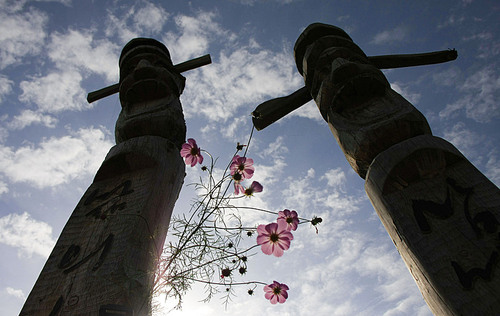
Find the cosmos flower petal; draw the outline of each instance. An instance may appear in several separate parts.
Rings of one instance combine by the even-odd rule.
[[[288,225],[285,219],[279,218],[277,221],[277,232],[279,232],[279,233],[287,230]]]
[[[271,243],[265,243],[261,245],[261,249],[264,254],[269,255],[273,254],[273,244]]]
[[[197,143],[196,142],[193,138],[190,138],[186,141],[193,147],[197,147]]]
[[[261,235],[257,236],[257,244],[260,245],[261,245],[269,241],[269,236],[267,235]]]
[[[285,302],[287,297],[286,297],[283,295],[277,295],[277,298],[279,303],[283,303]]]
[[[284,250],[288,250],[290,246],[291,242],[291,240],[286,238],[280,238],[278,242],[275,244],[279,245],[280,248]]]
[[[195,140],[191,138],[189,138],[187,142],[183,144],[180,151],[180,155],[184,158],[187,165],[191,165],[191,167],[193,167],[198,163],[202,164],[203,160],[203,156],[201,155],[201,151],[199,147],[197,145]]]
[[[284,248],[283,250],[282,248],[278,246],[273,244],[272,246],[273,246],[272,254],[277,257],[279,257],[283,256],[284,252]]]
[[[257,230],[258,234],[266,234],[268,233],[266,229],[266,225],[262,224],[260,225],[258,225]]]
[[[271,223],[267,225],[266,224],[265,229],[269,235],[277,232],[278,226],[278,224],[276,223]]]

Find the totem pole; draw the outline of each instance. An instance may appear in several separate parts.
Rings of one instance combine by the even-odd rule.
[[[457,56],[454,50],[423,54],[368,57],[341,28],[315,23],[306,28],[297,41],[294,48],[296,64],[305,81],[305,87],[289,96],[268,101],[258,106],[253,114],[255,127],[261,129],[313,98],[352,167],[365,181],[365,189],[376,211],[415,280],[431,311],[437,315],[497,315],[500,311],[500,270],[499,266],[500,238],[500,190],[479,171],[450,143],[433,135],[425,117],[405,99],[393,90],[380,69],[429,64],[453,60]]]
[[[148,315],[151,311],[150,301],[155,272],[163,246],[173,208],[181,189],[185,172],[185,165],[179,154],[180,148],[185,139],[186,128],[179,96],[183,91],[185,79],[180,72],[201,66],[211,61],[208,56],[173,66],[169,52],[163,44],[153,39],[135,38],[125,46],[120,57],[120,83],[88,95],[89,102],[93,101],[118,91],[122,109],[116,124],[115,137],[117,145],[112,147],[98,171],[92,183],[76,207],[63,230],[23,308],[20,315]]]

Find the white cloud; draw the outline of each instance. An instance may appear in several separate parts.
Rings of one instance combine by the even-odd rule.
[[[22,301],[23,301],[27,298],[21,289],[15,289],[11,287],[7,287],[6,289],[5,287],[5,292],[9,295],[13,296],[18,299]]]
[[[235,38],[235,35],[222,29],[219,24],[215,21],[216,15],[214,12],[199,12],[196,16],[178,15],[174,19],[178,29],[174,32],[168,32],[163,40],[171,52],[172,58],[177,59],[183,59],[181,62],[193,57],[197,57],[208,53],[208,49],[210,42],[216,38],[220,39],[224,39],[226,45]]]
[[[274,142],[270,143],[266,149],[259,151],[259,156],[272,160],[274,160],[279,159],[284,160],[284,154],[288,153],[288,149],[284,144],[284,137],[282,136],[278,136],[275,140]]]
[[[327,181],[327,185],[336,188],[342,188],[345,182],[346,182],[346,178],[345,174],[340,167],[337,168],[328,170],[321,178],[320,176],[320,180],[322,180],[326,179]]]
[[[214,12],[201,12],[194,16],[179,15],[174,18],[178,28],[176,32],[167,33],[163,40],[171,52],[172,58],[180,62],[192,57],[197,57],[203,54],[209,53],[210,46],[213,42],[222,43],[225,47],[218,56],[212,56],[213,63],[185,74],[187,78],[186,87],[182,99],[189,100],[189,105],[184,108],[186,117],[202,115],[209,119],[209,124],[216,122],[226,122],[233,117],[237,117],[225,129],[225,136],[234,137],[231,133],[236,131],[238,118],[248,118],[256,102],[267,97],[277,97],[289,92],[300,85],[302,79],[296,74],[292,52],[285,49],[277,53],[262,49],[254,39],[249,39],[247,43],[238,43],[236,34],[223,29],[215,20],[217,16]],[[248,102],[253,103],[239,116],[237,115]],[[207,126],[206,131],[214,129]]]
[[[466,116],[478,122],[488,122],[492,119],[500,117],[500,105],[497,101],[500,97],[500,76],[495,72],[494,68],[484,68],[469,76],[460,88],[460,89],[464,94],[460,99],[453,103],[446,106],[439,114],[441,119],[448,119],[450,115],[456,114],[455,112],[465,109]]]
[[[57,120],[46,113],[54,114],[64,111],[79,111],[89,109],[94,106],[86,101],[86,92],[81,85],[83,80],[92,74],[97,74],[105,77],[109,83],[118,81],[118,47],[107,40],[95,40],[90,31],[80,31],[70,30],[65,34],[55,33],[51,35],[51,40],[47,47],[49,57],[55,64],[55,68],[48,70],[48,74],[32,77],[28,80],[21,81],[19,85],[23,92],[19,97],[20,101],[38,106],[35,110],[24,110],[10,122],[9,127],[15,129],[21,129],[31,124],[40,124],[50,127],[55,127]]]
[[[283,182],[288,183],[288,187],[282,190],[283,197],[288,205],[294,205],[295,209],[314,210],[322,211],[320,216],[333,221],[347,215],[352,214],[358,211],[361,201],[365,200],[367,196],[356,196],[352,194],[346,194],[342,192],[340,187],[336,186],[338,181],[345,179],[345,174],[339,169],[327,170],[323,176],[319,177],[319,181],[327,181],[327,186],[319,184],[315,174],[315,170],[311,168],[303,178],[288,178]]]
[[[13,182],[26,182],[38,188],[51,187],[66,183],[73,179],[91,175],[95,173],[102,162],[109,149],[113,144],[107,139],[106,135],[102,129],[90,128],[82,129],[69,135],[58,138],[53,137],[43,141],[37,146],[29,145],[20,147],[16,149],[4,146],[0,146],[0,171]]]
[[[10,214],[1,218],[0,219],[0,242],[13,247],[19,248],[19,255],[22,256],[24,255],[30,257],[34,254],[44,257],[48,257],[56,241],[52,237],[52,227],[44,222],[33,219],[27,212],[21,214]]]
[[[464,155],[470,159],[476,164],[480,163],[484,157],[479,155],[476,146],[479,144],[485,145],[484,142],[486,138],[467,128],[463,122],[457,122],[452,128],[445,130],[444,134],[444,138],[450,142],[461,151]]]
[[[407,38],[408,34],[408,30],[405,26],[399,26],[392,29],[383,31],[376,34],[371,42],[371,43],[378,44],[385,44],[394,42],[403,41]]]
[[[495,149],[488,154],[488,160],[486,164],[486,176],[494,183],[498,186],[500,187],[500,161],[498,158],[497,150]]]
[[[168,19],[170,15],[165,9],[152,3],[145,1],[138,5],[135,5],[129,8],[126,13],[116,15],[112,12],[108,12],[107,25],[105,32],[108,37],[116,34],[124,44],[133,38],[141,36],[146,37],[156,35],[162,30],[164,25]]]
[[[133,15],[134,27],[136,31],[151,33],[156,34],[160,32],[168,19],[169,13],[161,7],[157,6],[152,3],[146,2],[144,6],[138,9]]]
[[[8,79],[6,76],[0,74],[0,103],[2,103],[3,99],[4,96],[10,93],[11,93],[12,89],[13,81]]]
[[[81,88],[82,75],[77,70],[59,71],[50,73],[42,77],[35,77],[28,81],[22,81],[19,86],[24,92],[19,96],[19,100],[23,102],[35,104],[38,106],[38,111],[49,113],[56,113],[67,110],[80,110],[92,108],[92,104],[87,103],[85,98],[86,92]]]
[[[358,227],[360,223],[344,226],[341,231],[334,230],[328,221],[328,228],[324,226],[320,228],[319,238],[297,235],[293,242],[304,240],[306,249],[316,249],[318,240],[327,239],[328,251],[324,250],[316,253],[310,250],[305,257],[300,259],[307,268],[294,275],[296,279],[288,285],[292,288],[301,291],[296,296],[306,296],[307,300],[294,301],[286,302],[298,311],[297,315],[308,315],[308,311],[314,310],[316,315],[382,315],[381,310],[387,315],[405,315],[430,314],[402,260],[393,249],[387,236],[383,234],[366,234]],[[363,300],[364,297],[370,297],[370,300]],[[321,260],[315,261],[316,257]]]
[[[9,190],[7,184],[3,181],[0,180],[0,195],[4,193],[7,193]]]
[[[420,101],[421,94],[417,93],[411,92],[407,85],[404,84],[399,82],[393,82],[395,83],[391,83],[391,88],[395,91],[401,95],[407,100],[414,105],[418,104],[419,99]]]
[[[243,5],[253,6],[255,3],[259,2],[263,2],[265,3],[269,1],[255,0],[238,0],[238,2],[239,2]],[[284,5],[292,3],[298,1],[296,0],[274,0],[274,2],[276,2],[279,4]]]
[[[235,115],[243,106],[247,106],[244,115],[249,115],[256,103],[265,98],[281,96],[300,85],[300,77],[295,72],[292,54],[284,51],[278,53],[265,50],[254,51],[246,46],[241,46],[237,50],[233,50],[230,54],[222,52],[216,62],[197,71],[187,74],[187,88],[184,94],[185,98],[190,100],[189,107],[185,107],[185,113],[187,117],[194,115],[202,114],[211,121],[224,122]]]
[[[440,85],[449,86],[454,86],[458,83],[461,76],[461,73],[459,69],[454,67],[452,67],[440,72],[432,74],[433,82]]]
[[[490,40],[495,36],[491,33],[482,31],[484,32],[482,32],[468,36],[463,37],[462,40],[466,41],[477,40]]]
[[[40,124],[50,128],[54,128],[58,120],[50,115],[44,115],[38,112],[30,110],[23,110],[20,115],[16,116],[7,124],[10,129],[22,129],[32,124]]]
[[[318,121],[319,122],[323,122],[324,120],[320,113],[319,109],[314,101],[310,101],[305,104],[296,110],[286,115],[286,118],[290,117],[290,118],[295,116],[298,117],[306,118]]]
[[[0,144],[5,142],[9,134],[9,133],[6,127],[0,126]],[[0,117],[0,122],[2,122],[2,125],[6,125],[6,123],[3,123],[8,119],[8,115],[6,114],[1,116]]]
[[[72,0],[0,0],[0,8],[8,12],[13,13],[18,12],[16,11],[22,10],[26,3],[35,1],[36,2],[57,2],[67,6],[71,5]]]
[[[46,14],[33,9],[21,14],[2,12],[0,9],[0,70],[10,65],[21,62],[22,58],[25,56],[38,54],[42,49],[46,37],[45,28],[48,19]]]
[[[466,19],[462,16],[457,17],[455,14],[451,14],[445,21],[437,25],[438,30],[439,29],[450,26],[454,26],[462,24],[465,20]]]
[[[92,73],[104,76],[108,82],[113,83],[118,81],[119,70],[118,63],[119,47],[108,40],[95,40],[91,31],[84,31],[70,30],[65,34],[56,33],[52,34],[50,43],[48,45],[48,55],[51,59],[61,71],[84,70],[87,74]]]

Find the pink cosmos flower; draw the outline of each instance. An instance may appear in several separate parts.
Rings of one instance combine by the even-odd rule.
[[[261,247],[262,252],[268,255],[272,254],[277,257],[281,257],[285,250],[289,249],[291,241],[293,237],[292,233],[287,229],[288,225],[284,219],[278,219],[277,223],[271,223],[267,225],[259,225],[257,229],[258,234],[257,239],[257,244],[262,246]]]
[[[254,194],[252,193],[261,192],[263,189],[263,187],[259,182],[255,181],[254,180],[250,186],[251,187],[246,188],[243,193],[247,196],[251,196]]]
[[[243,179],[250,179],[253,175],[255,168],[254,170],[253,163],[253,159],[244,157],[240,157],[239,155],[235,155],[230,166],[230,174],[233,175],[236,173],[240,173],[241,174]]]
[[[203,160],[203,157],[200,152],[200,148],[198,147],[196,141],[190,137],[187,142],[183,144],[180,153],[181,157],[185,158],[185,163],[189,165],[190,163],[191,167],[193,167],[198,163],[202,164]]]
[[[242,193],[246,192],[245,191],[244,187],[241,185],[239,181],[235,181],[234,183],[234,187],[235,189],[234,194],[237,195],[241,192]]]
[[[284,219],[288,225],[287,229],[290,231],[294,231],[297,229],[299,222],[298,215],[296,211],[294,210],[291,211],[287,209],[284,210],[279,212],[278,213],[278,219]]]
[[[268,285],[264,286],[263,290],[265,291],[265,298],[270,300],[271,304],[282,303],[284,303],[288,297],[287,289],[288,290],[289,290],[288,286],[286,284],[282,284],[276,281],[273,281],[273,283]]]

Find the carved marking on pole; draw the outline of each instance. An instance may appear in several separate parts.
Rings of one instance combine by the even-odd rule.
[[[497,251],[493,251],[484,269],[480,268],[473,268],[465,272],[462,267],[455,261],[452,261],[451,264],[460,282],[464,289],[469,290],[473,289],[475,279],[480,278],[486,281],[491,281],[492,275],[498,261],[498,257],[499,255]]]
[[[100,189],[96,189],[86,200],[84,204],[88,205],[98,199],[104,202],[94,208],[85,215],[88,216],[92,216],[96,219],[106,219],[107,215],[113,214],[117,211],[124,210],[126,207],[126,202],[120,202],[122,197],[129,194],[133,193],[135,191],[131,187],[132,183],[131,180],[127,180],[122,183],[116,187],[111,190],[100,195],[97,195]],[[121,187],[122,188],[121,192],[117,193]]]
[[[134,191],[135,190],[131,189],[132,184],[131,180],[127,180],[122,183],[111,190],[100,195],[98,195],[99,191],[99,188],[93,191],[87,199],[85,200],[84,205],[88,205],[95,201],[95,200],[99,200],[103,201],[107,200],[112,196],[116,194],[118,196],[122,196],[127,195],[134,192]],[[117,191],[121,188],[122,188],[121,192],[117,194]]]
[[[473,218],[470,211],[475,209],[470,204],[470,199],[473,194],[473,187],[461,187],[454,179],[446,178],[447,188],[446,200],[442,203],[424,200],[412,200],[412,206],[415,218],[420,230],[424,233],[431,233],[432,230],[428,220],[424,214],[429,214],[438,219],[443,220],[450,218],[454,214],[450,194],[450,187],[458,194],[463,196],[463,212],[468,224],[475,234],[478,239],[484,238],[486,234],[492,234],[497,232],[499,223],[494,214],[489,211],[480,211]],[[457,260],[451,261],[451,265],[464,289],[469,290],[473,289],[475,280],[479,278],[485,281],[491,281],[492,275],[498,262],[499,253],[493,250],[484,268],[477,267],[471,268],[466,271]],[[498,249],[500,244],[495,245]]]
[[[69,273],[77,269],[88,261],[102,250],[101,254],[91,270],[96,271],[103,263],[107,255],[111,248],[113,243],[114,235],[110,233],[104,242],[103,242],[94,250],[88,255],[83,258],[79,261],[64,270],[64,273]],[[74,260],[75,256],[77,256],[80,251],[80,246],[73,247],[73,244],[67,251],[64,255],[60,262],[59,267],[68,265],[68,261],[62,261],[69,259]],[[75,253],[76,249],[78,252]]]
[[[20,315],[149,315],[151,311],[151,294],[157,260],[161,252],[175,202],[181,189],[185,172],[185,165],[178,152],[186,136],[186,127],[179,97],[185,85],[185,78],[179,73],[211,62],[209,56],[173,66],[168,49],[161,43],[153,39],[137,38],[127,43],[120,56],[120,84],[89,95],[90,99],[96,100],[110,93],[120,92],[121,111],[115,127],[115,138],[117,145],[110,150],[89,188],[76,207],[61,234],[22,310]]]
[[[76,245],[72,244],[74,245],[71,245],[63,256],[58,266],[59,269],[65,269],[68,267],[77,259],[81,249],[80,246]]]
[[[436,218],[443,220],[448,218],[453,215],[453,209],[451,205],[450,192],[448,187],[446,199],[443,203],[438,203],[433,201],[421,200],[412,200],[412,206],[414,214],[416,220],[418,225],[422,232],[426,233],[430,233],[432,230],[430,225],[425,215],[426,212]]]
[[[58,300],[56,302],[52,310],[49,315],[50,316],[56,316],[59,312],[64,302],[64,300],[62,296],[60,296]]]

